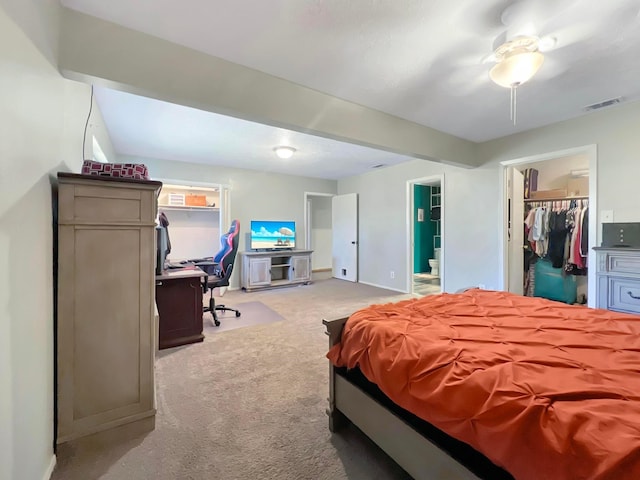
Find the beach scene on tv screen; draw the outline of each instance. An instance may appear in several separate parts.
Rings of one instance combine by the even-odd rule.
[[[291,221],[284,221],[280,222],[270,221],[251,221],[251,248],[256,249],[295,248],[295,222]]]

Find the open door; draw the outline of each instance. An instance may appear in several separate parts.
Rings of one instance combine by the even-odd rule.
[[[333,277],[353,282],[357,282],[358,278],[358,197],[356,193],[352,194],[339,195],[332,197],[332,227],[333,231],[332,262],[332,267]]]
[[[524,280],[523,276],[524,266],[524,177],[522,173],[513,167],[507,168],[507,209],[508,207],[507,230],[508,260],[508,291],[516,294],[523,295],[524,289]]]

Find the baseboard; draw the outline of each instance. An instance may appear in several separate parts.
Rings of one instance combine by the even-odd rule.
[[[361,281],[357,282],[359,283],[383,289],[397,292],[402,293],[411,293],[404,290],[402,290],[372,283],[368,282]]]
[[[57,458],[55,454],[53,454],[50,461],[49,465],[45,471],[44,475],[42,476],[43,480],[50,480],[50,477],[51,478],[57,462]]]

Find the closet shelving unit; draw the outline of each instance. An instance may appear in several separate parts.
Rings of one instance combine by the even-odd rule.
[[[195,186],[164,184],[159,195],[158,202],[158,206],[163,210],[186,211],[204,211],[219,212],[220,198],[220,193],[218,188],[211,187]],[[205,205],[188,205],[188,198],[191,194],[205,199]]]
[[[430,200],[431,208],[436,207],[441,207],[441,186],[432,186],[431,191]],[[434,250],[441,247],[441,234],[440,229],[441,223],[439,219],[437,220],[430,220],[435,223],[435,233],[433,237],[433,246]]]

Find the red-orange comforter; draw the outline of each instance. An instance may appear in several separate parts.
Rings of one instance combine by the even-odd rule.
[[[357,367],[393,401],[452,436],[469,444],[520,480],[640,479],[640,317],[612,312],[562,304],[542,299],[474,289],[461,294],[445,294],[391,304],[370,306],[353,314],[346,323],[340,344],[334,346],[327,355],[335,366]]]

